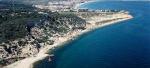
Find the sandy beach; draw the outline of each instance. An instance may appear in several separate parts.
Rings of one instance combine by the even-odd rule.
[[[5,67],[3,68],[33,68],[33,64],[38,61],[43,59],[49,56],[50,55],[46,53],[49,51],[49,50],[54,48],[57,47],[61,46],[65,43],[67,43],[67,41],[73,40],[77,38],[81,35],[85,33],[89,32],[95,29],[103,27],[109,25],[117,23],[121,21],[127,20],[133,18],[131,15],[127,14],[121,15],[117,14],[115,15],[111,18],[106,19],[108,18],[100,19],[102,20],[98,21],[96,18],[96,20],[88,21],[88,25],[87,25],[85,30],[73,31],[69,32],[71,33],[66,34],[66,36],[62,37],[55,37],[54,40],[55,41],[53,45],[48,45],[40,50],[40,52],[35,56],[24,59],[16,62]],[[111,21],[110,21],[106,23],[98,25],[96,25],[96,21],[97,22],[103,21],[104,20],[113,20]],[[114,18],[119,18],[121,19],[114,20],[112,19],[116,19]]]

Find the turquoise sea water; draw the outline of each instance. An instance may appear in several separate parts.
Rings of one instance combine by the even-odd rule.
[[[141,2],[135,2],[137,1],[129,2],[122,2],[120,1],[116,2],[112,1],[106,2],[101,2],[97,1],[97,2],[90,3],[80,6],[82,7],[92,9],[113,9],[126,10],[130,12],[135,17],[131,20],[125,21],[120,23],[111,25],[103,28],[100,28],[82,36],[76,40],[70,43],[54,52],[55,55],[52,62],[48,62],[47,58],[39,62],[35,65],[35,68],[150,68],[150,3],[149,1]]]

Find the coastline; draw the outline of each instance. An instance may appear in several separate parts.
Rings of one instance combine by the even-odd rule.
[[[84,1],[86,2],[76,4],[74,7],[74,9],[77,9],[81,7],[79,6],[83,6],[81,5],[94,2],[97,0],[90,0],[88,1]]]
[[[58,37],[54,39],[57,40],[53,45],[48,45],[40,50],[40,52],[36,55],[38,56],[33,57],[35,56],[27,58],[26,58],[22,60],[16,62],[12,64],[5,67],[3,68],[33,68],[33,64],[38,61],[43,59],[51,55],[47,54],[47,50],[48,52],[49,50],[54,48],[57,47],[61,46],[69,41],[73,40],[77,38],[81,35],[85,33],[89,32],[98,28],[104,27],[110,25],[123,21],[133,18],[131,15],[127,15],[127,16],[122,18],[122,19],[110,21],[104,24],[98,25],[93,25],[93,21],[90,25],[87,26],[85,30],[79,31],[71,31],[70,33],[63,37]],[[95,23],[97,22],[95,21],[94,21]]]

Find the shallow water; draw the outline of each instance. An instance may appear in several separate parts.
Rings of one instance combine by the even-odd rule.
[[[150,68],[150,2],[146,1],[147,2],[135,2],[137,1],[129,2],[113,2],[115,1],[107,2],[102,2],[96,1],[98,2],[89,3],[81,6],[82,9],[82,7],[92,9],[113,9],[126,10],[130,12],[135,17],[131,20],[125,21],[120,23],[111,25],[103,28],[100,28],[82,36],[78,39],[70,43],[54,52],[55,56],[52,62],[48,62],[47,59],[45,59],[39,62],[35,65],[35,68]]]

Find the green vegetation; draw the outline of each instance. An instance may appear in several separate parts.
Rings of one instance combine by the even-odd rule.
[[[63,35],[70,31],[70,30],[74,29],[78,29],[82,28],[83,29],[85,25],[85,20],[82,19],[76,16],[75,14],[66,12],[62,13],[54,12],[45,11],[41,10],[43,11],[38,10],[39,12],[43,12],[43,14],[40,14],[36,11],[26,10],[15,10],[15,11],[11,9],[7,9],[9,10],[5,10],[1,12],[0,13],[0,43],[5,42],[9,40],[14,40],[20,38],[22,38],[28,35],[29,34],[30,34],[31,24],[33,28],[33,25],[38,25],[36,26],[40,29],[44,29],[44,33],[47,35],[52,36],[52,35],[57,33],[61,35]],[[30,26],[29,28],[27,27]],[[16,7],[15,9],[17,9]],[[30,24],[29,22],[30,20]],[[71,25],[71,29],[70,27]]]
[[[38,19],[42,18],[42,15],[41,15],[36,12],[29,12],[31,13],[27,12],[23,12],[19,11],[12,12],[11,10],[8,10],[4,12],[0,12],[0,43],[3,42],[4,42],[8,40],[13,40],[18,38],[22,38],[28,34],[27,28],[28,22],[28,20]]]
[[[3,41],[12,40],[17,38],[21,38],[27,35],[26,25],[24,21],[24,19],[18,19],[14,20],[1,23],[0,26],[0,37],[1,43]]]

